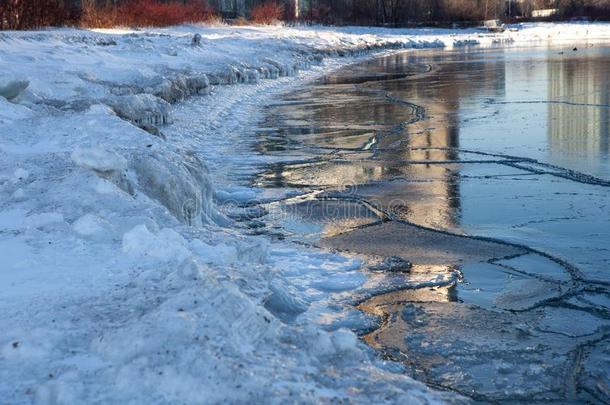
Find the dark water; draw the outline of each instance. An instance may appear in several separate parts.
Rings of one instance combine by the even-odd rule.
[[[255,223],[258,230],[361,256],[370,266],[369,273],[383,280],[365,294],[355,292],[353,301],[361,310],[378,316],[381,322],[363,333],[363,339],[390,359],[403,362],[413,376],[433,386],[455,391],[482,401],[581,402],[610,402],[610,48],[597,47],[582,49],[505,49],[402,53],[351,66],[287,96],[266,108],[266,119],[257,132],[257,151],[272,158],[253,181],[257,187],[293,192],[294,197],[266,205],[268,215]]]

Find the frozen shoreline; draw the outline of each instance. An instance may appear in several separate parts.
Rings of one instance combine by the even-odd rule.
[[[0,273],[0,363],[0,396],[9,402],[179,402],[256,401],[286,398],[307,402],[329,400],[433,402],[453,397],[432,391],[402,374],[397,365],[381,363],[346,327],[368,320],[346,319],[324,328],[315,322],[320,313],[332,314],[333,295],[365,283],[357,260],[241,234],[215,207],[211,197],[241,200],[253,198],[252,191],[222,183],[222,173],[214,172],[217,160],[239,156],[239,130],[257,121],[257,108],[286,88],[353,60],[334,57],[374,50],[503,43],[534,44],[550,39],[580,43],[610,39],[610,25],[539,25],[499,35],[482,34],[472,30],[393,30],[358,28],[209,28],[192,26],[137,32],[60,30],[0,33],[0,92],[12,100],[0,97],[0,247],[5,257]],[[187,135],[189,115],[206,122],[205,131]],[[211,92],[208,96],[192,99],[174,110],[169,102]],[[194,33],[202,34],[201,46],[190,45]],[[225,149],[220,156],[207,156],[204,151]],[[176,125],[163,126],[175,116]],[[237,84],[217,87],[214,83]]]

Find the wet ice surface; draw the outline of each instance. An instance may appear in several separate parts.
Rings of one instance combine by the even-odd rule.
[[[266,107],[265,118],[254,134],[257,140],[254,151],[264,157],[251,181],[261,194],[275,197],[231,209],[253,233],[266,233],[363,257],[370,267],[362,270],[369,280],[362,286],[349,278],[324,287],[340,294],[346,304],[357,306],[363,313],[327,317],[320,322],[359,329],[366,341],[389,358],[404,362],[413,375],[432,386],[453,390],[478,400],[583,401],[604,402],[610,400],[610,175],[609,150],[610,138],[610,48],[588,48],[577,51],[558,49],[504,49],[404,53],[352,66],[284,97]]]

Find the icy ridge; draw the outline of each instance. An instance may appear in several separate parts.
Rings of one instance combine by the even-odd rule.
[[[161,101],[173,103],[195,94],[205,94],[215,85],[246,83],[256,84],[261,80],[293,75],[327,58],[352,56],[383,49],[413,49],[475,45],[489,46],[497,44],[604,40],[610,38],[610,29],[605,24],[530,24],[502,33],[491,34],[476,30],[418,29],[392,29],[348,27],[340,28],[318,27],[221,27],[183,26],[166,29],[130,30],[96,30],[57,29],[40,32],[9,32],[0,34],[0,56],[5,63],[2,69],[3,77],[0,81],[0,94],[6,93],[6,98],[29,103],[43,103],[61,109],[82,109],[89,105],[102,102],[114,108],[121,117],[156,134],[152,127],[171,122],[171,112]],[[151,95],[162,100],[153,100],[149,97],[133,97],[141,94]],[[14,49],[22,49],[18,55]]]

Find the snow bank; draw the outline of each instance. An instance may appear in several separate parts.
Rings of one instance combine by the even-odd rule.
[[[137,95],[119,96],[108,99],[106,103],[116,112],[118,116],[127,120],[141,127],[163,125],[171,123],[170,106],[166,101],[151,94],[139,94]]]
[[[150,197],[156,200],[168,209],[178,220],[193,226],[200,226],[206,223],[226,224],[228,222],[215,209],[212,202],[213,191],[211,181],[208,175],[207,168],[201,159],[194,154],[188,153],[179,154],[171,153],[162,154],[151,152],[133,156],[132,168],[137,180],[138,188]]]
[[[160,101],[173,103],[195,94],[206,94],[214,84],[257,83],[262,79],[288,76],[330,57],[342,57],[374,50],[464,46],[477,44],[483,46],[511,43],[524,44],[604,41],[610,39],[610,28],[604,24],[526,24],[512,27],[504,33],[486,33],[478,30],[420,29],[391,29],[356,27],[222,27],[184,26],[163,29],[135,30],[91,30],[58,29],[41,32],[8,32],[0,34],[0,57],[3,61],[0,95],[10,100],[18,98],[35,103],[44,103],[65,108],[77,108],[80,101],[92,99],[112,106],[119,115],[139,125],[160,125],[171,121],[167,106]],[[199,45],[192,46],[194,35],[199,37]]]
[[[94,170],[102,173],[107,172],[119,171],[127,169],[127,163],[126,159],[116,153],[100,148],[82,148],[78,147],[71,153],[72,160],[78,165],[84,168]]]
[[[0,82],[0,96],[10,101],[18,96],[27,88],[29,84],[29,80],[20,80],[16,79],[3,83]]]
[[[565,42],[585,28],[590,39],[610,38],[610,29],[604,25],[531,25],[514,32],[490,35],[474,31],[299,27],[211,27],[189,26],[140,31],[87,31],[70,29],[0,33],[0,198],[0,250],[4,256],[0,274],[0,396],[7,403],[152,402],[335,402],[402,401],[414,404],[461,400],[456,396],[435,392],[405,376],[401,367],[377,359],[349,328],[362,329],[374,322],[341,303],[341,292],[361,287],[367,281],[358,260],[244,234],[214,206],[214,198],[242,203],[257,195],[251,190],[232,186],[215,192],[210,174],[226,156],[205,154],[210,145],[221,143],[241,153],[241,164],[250,162],[246,146],[240,146],[240,130],[252,123],[252,110],[300,74],[300,81],[333,67],[328,58],[351,56],[373,50],[451,46],[473,43],[548,41],[554,32]],[[167,138],[157,128],[173,121],[172,103],[200,94],[211,94],[198,101],[208,106],[181,117],[182,134],[167,129]],[[188,119],[207,122],[204,133],[189,132]],[[201,35],[197,45],[192,47],[193,34]],[[301,71],[316,68],[309,77]]]

